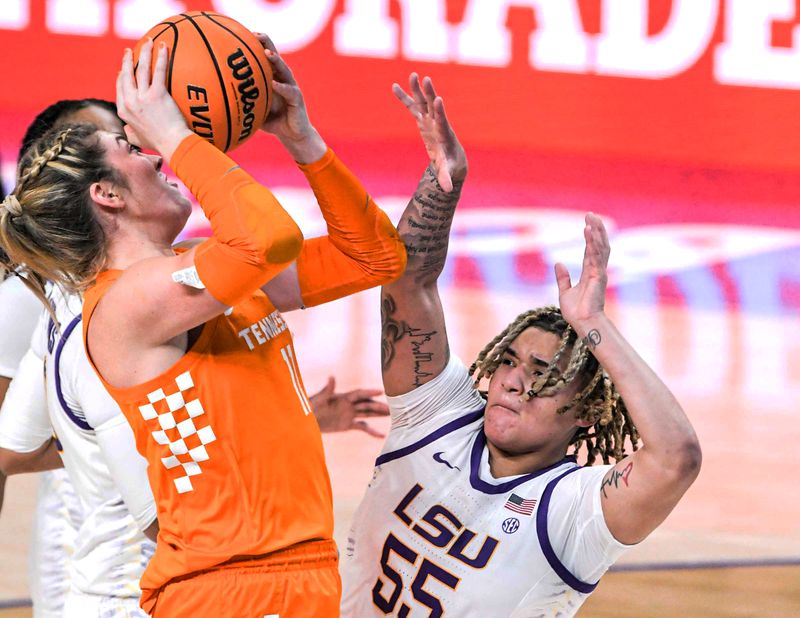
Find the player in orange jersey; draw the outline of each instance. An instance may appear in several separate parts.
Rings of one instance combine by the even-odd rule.
[[[190,131],[164,86],[167,52],[159,48],[152,80],[149,72],[152,44],[146,44],[135,75],[130,50],[126,52],[117,85],[119,115],[128,123],[128,136],[162,155],[148,155],[122,137],[79,124],[48,133],[25,155],[15,192],[0,205],[0,243],[15,267],[24,266],[26,281],[41,295],[43,281],[52,280],[71,290],[85,289],[84,340],[90,360],[134,430],[138,450],[147,458],[160,528],[156,552],[142,578],[142,607],[155,616],[337,616],[340,591],[336,549],[332,539],[332,500],[319,431],[306,396],[290,334],[281,311],[317,304],[395,279],[405,267],[405,251],[394,227],[310,124],[299,88],[287,66],[274,50],[266,50],[274,70],[277,105],[264,128],[278,138],[308,177],[328,226],[328,236],[304,241],[300,231],[271,193],[219,151]],[[212,223],[213,238],[177,255],[171,245],[189,215],[190,205],[159,171],[163,157],[195,195]]]

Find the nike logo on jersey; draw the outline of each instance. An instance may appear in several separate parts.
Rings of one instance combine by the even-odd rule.
[[[442,458],[443,452],[436,452],[433,456],[434,461],[441,463],[445,465],[450,469],[461,470],[458,466],[451,465],[449,462]]]

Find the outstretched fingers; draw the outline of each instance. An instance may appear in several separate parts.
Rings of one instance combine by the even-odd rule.
[[[427,112],[427,104],[424,92],[423,92],[419,76],[416,72],[412,72],[409,77],[409,85],[412,96],[422,113]]]
[[[385,434],[382,433],[373,428],[365,421],[361,420],[362,421],[355,421],[352,426],[351,429],[362,431],[367,434],[373,437],[378,438],[384,438]]]
[[[601,218],[593,213],[588,213],[585,218],[585,226],[584,230],[585,248],[582,269],[581,278],[588,277],[602,277],[606,276],[608,262],[610,253],[610,246],[607,233]]]
[[[400,85],[396,83],[392,83],[392,91],[395,96],[409,111],[418,121],[421,116],[419,112],[414,109],[415,103],[414,99],[406,93]]]
[[[435,115],[434,102],[436,100],[437,96],[431,77],[425,76],[421,83],[422,86],[421,91],[424,98],[426,107],[428,112]]]
[[[560,295],[570,290],[572,286],[570,274],[566,266],[562,263],[556,263],[554,267],[557,284]]]

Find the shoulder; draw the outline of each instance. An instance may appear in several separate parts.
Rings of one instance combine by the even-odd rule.
[[[484,407],[485,401],[474,386],[466,368],[461,360],[452,353],[443,371],[432,380],[404,394],[386,397],[391,412],[393,428],[433,421],[438,422],[452,415],[458,416],[466,412],[474,411]]]
[[[576,499],[588,491],[596,490],[599,494],[604,477],[613,466],[607,465],[599,465],[597,466],[582,466],[575,468],[571,468],[563,473],[556,475],[548,484],[554,496],[569,501],[571,497]]]

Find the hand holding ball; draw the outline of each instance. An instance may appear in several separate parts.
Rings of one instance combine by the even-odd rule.
[[[224,151],[232,150],[254,135],[265,121],[270,109],[272,94],[272,71],[261,44],[255,35],[233,19],[213,13],[194,11],[170,17],[150,29],[137,44],[134,50],[134,64],[138,65],[139,54],[143,44],[150,37],[154,43],[153,68],[157,56],[154,52],[162,42],[167,44],[168,58],[165,83],[167,90],[175,101],[190,129]]]

